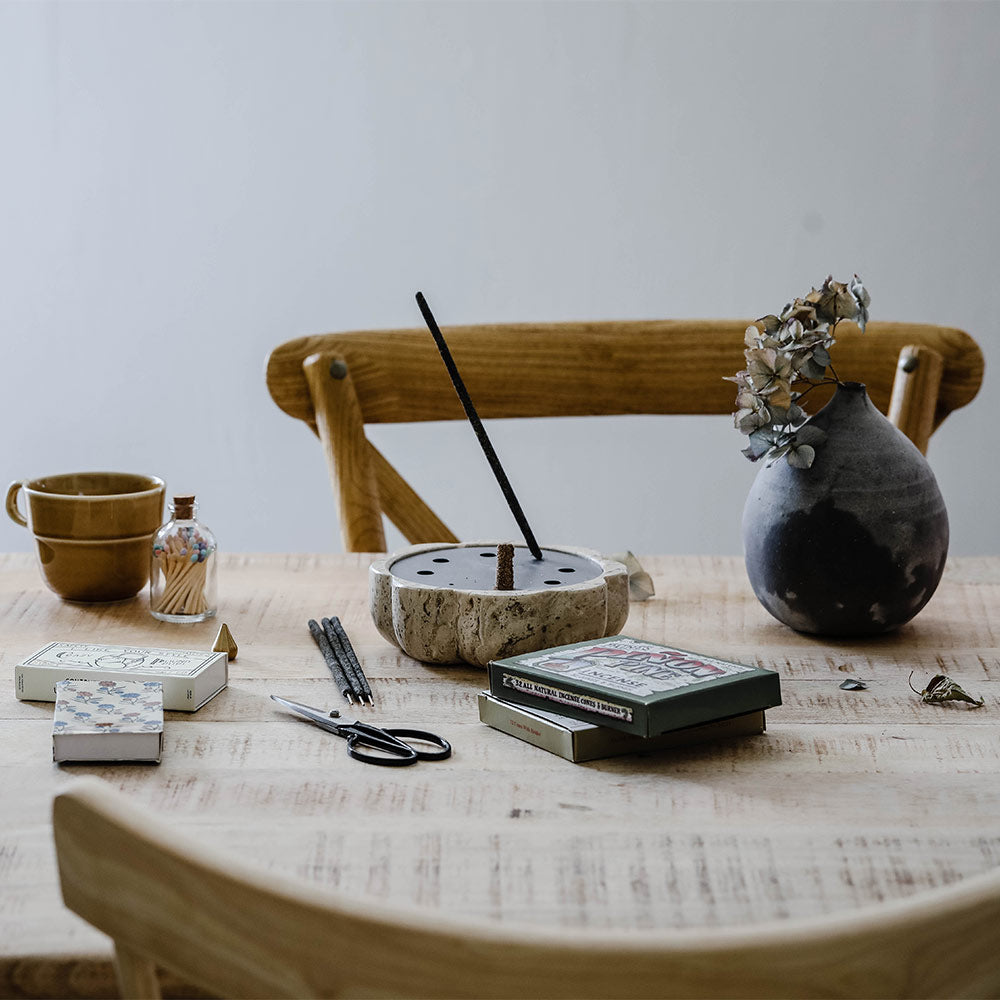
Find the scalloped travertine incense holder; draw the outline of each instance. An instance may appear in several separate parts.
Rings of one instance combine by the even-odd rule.
[[[490,660],[622,632],[628,614],[628,573],[624,565],[586,549],[566,547],[541,549],[543,558],[537,561],[525,546],[513,547],[513,589],[497,589],[497,544],[489,542],[450,544],[435,543],[413,546],[374,561],[369,570],[371,616],[381,634],[413,658],[429,663],[467,663],[484,668]]]

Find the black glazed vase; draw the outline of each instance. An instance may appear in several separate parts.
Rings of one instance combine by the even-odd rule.
[[[827,636],[861,636],[891,631],[913,618],[933,595],[944,569],[949,541],[948,516],[935,477],[922,453],[874,407],[862,383],[841,383],[830,401],[809,422],[828,434],[816,447],[815,460],[809,469],[794,468],[783,458],[760,470],[750,490],[743,513],[744,556],[750,583],[761,604],[776,618],[796,631]]]

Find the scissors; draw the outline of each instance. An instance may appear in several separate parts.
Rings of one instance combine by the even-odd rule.
[[[339,723],[333,720],[340,714],[337,709],[327,712],[291,701],[272,694],[272,699],[327,731],[346,739],[349,756],[366,763],[382,766],[406,766],[414,764],[419,760],[442,760],[451,756],[452,748],[449,742],[435,734],[421,730],[400,728],[384,729],[358,721],[351,723]],[[438,750],[417,749],[403,738],[434,745]],[[359,748],[379,750],[388,755],[363,753]]]

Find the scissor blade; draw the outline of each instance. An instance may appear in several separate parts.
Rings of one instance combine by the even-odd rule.
[[[327,731],[339,734],[339,724],[332,718],[330,713],[274,695],[270,695],[271,699],[309,720]]]

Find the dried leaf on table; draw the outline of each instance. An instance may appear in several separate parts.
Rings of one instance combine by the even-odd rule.
[[[968,703],[976,707],[982,707],[985,701],[981,698],[976,699],[963,690],[955,681],[943,674],[933,676],[925,689],[918,693],[909,679],[908,682],[911,689],[920,695],[921,700],[927,703],[941,703],[949,701],[960,701]],[[912,679],[912,671],[909,678]]]
[[[624,553],[615,554],[611,558],[624,564],[629,574],[629,601],[644,601],[653,596],[655,592],[652,578],[643,568],[633,553],[629,551]]]
[[[841,689],[850,690],[863,690],[867,689],[867,685],[864,681],[854,678],[850,678],[843,681],[839,686]]]

